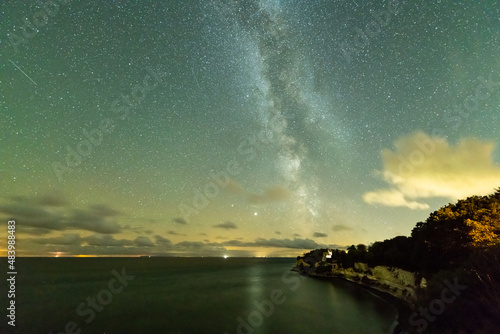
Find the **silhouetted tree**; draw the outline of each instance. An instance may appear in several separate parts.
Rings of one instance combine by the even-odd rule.
[[[455,204],[450,204],[432,213],[426,221],[418,223],[411,233],[415,243],[413,258],[426,272],[434,272],[440,269],[453,267],[466,259],[475,248],[491,246],[500,243],[500,188],[491,196],[473,196],[464,200],[460,200]]]

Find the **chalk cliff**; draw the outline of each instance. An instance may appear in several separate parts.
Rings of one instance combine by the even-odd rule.
[[[352,267],[344,268],[334,261],[328,258],[329,254],[329,250],[316,250],[297,258],[297,262],[294,270],[302,274],[313,277],[332,277],[341,278],[381,292],[389,294],[398,299],[403,301],[409,305],[415,305],[418,290],[426,287],[426,280],[411,272],[399,268],[383,266],[368,267],[368,264],[357,262]]]

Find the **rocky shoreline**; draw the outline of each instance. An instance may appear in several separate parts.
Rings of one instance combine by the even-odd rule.
[[[385,291],[382,291],[366,285],[350,280],[348,280],[343,277],[329,277],[314,275],[316,276],[305,275],[314,279],[318,279],[327,281],[336,280],[341,280],[357,286],[368,290],[382,299],[386,301],[397,308],[398,312],[397,318],[397,322],[391,334],[407,334],[414,333],[409,331],[411,327],[408,319],[413,311],[413,305],[410,305],[405,301]],[[297,271],[294,267],[292,270]]]
[[[417,274],[395,267],[380,266],[370,267],[365,263],[356,262],[352,267],[345,268],[341,267],[336,263],[328,260],[328,253],[322,253],[324,254],[310,253],[297,258],[297,263],[293,270],[303,275],[315,278],[326,279],[341,279],[371,290],[379,296],[394,305],[398,310],[398,324],[392,333],[398,334],[409,327],[408,319],[416,304],[418,291],[426,288],[426,280]]]

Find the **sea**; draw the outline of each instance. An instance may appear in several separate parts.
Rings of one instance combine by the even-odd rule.
[[[224,334],[291,333],[388,334],[392,332],[397,323],[398,309],[387,300],[367,289],[340,279],[320,279],[305,277],[291,270],[295,263],[295,258],[226,258],[137,257],[131,258],[16,258],[15,295],[12,299],[7,296],[10,283],[1,285],[0,298],[1,314],[0,333],[45,334],[70,334],[90,333],[94,334],[157,333],[217,333]],[[9,316],[10,299],[15,301],[15,326],[8,325]],[[5,283],[7,277],[7,260],[3,257],[0,261]]]

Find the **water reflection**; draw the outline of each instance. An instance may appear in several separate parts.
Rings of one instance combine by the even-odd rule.
[[[246,307],[240,319],[238,319],[238,327],[241,327],[243,333],[256,332],[267,332],[267,318],[274,313],[274,307],[269,300],[269,294],[266,294],[267,290],[265,278],[264,277],[266,268],[260,264],[256,264],[248,268],[247,273],[247,280],[246,294],[247,298],[245,302]]]
[[[388,334],[397,312],[395,308],[356,285],[339,280],[334,282],[303,277],[289,270],[295,261],[288,259],[191,259],[159,258],[146,261],[135,259],[90,259],[86,261],[72,262],[69,258],[63,265],[42,259],[24,259],[26,270],[19,277],[20,286],[31,287],[16,294],[19,304],[28,306],[19,308],[19,319],[26,319],[20,325],[20,332],[58,332],[68,320],[74,318],[88,333],[239,333],[253,334],[266,333],[356,333]],[[110,267],[126,267],[128,272],[138,275],[124,292],[116,296],[111,304],[89,324],[75,316],[75,308],[89,296],[95,295],[103,287],[101,277],[108,278]],[[51,272],[67,278],[49,284],[42,283]],[[30,292],[39,291],[36,295]]]

